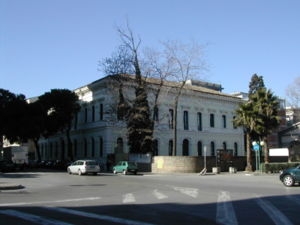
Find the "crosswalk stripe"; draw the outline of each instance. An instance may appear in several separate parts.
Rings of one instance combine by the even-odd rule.
[[[98,214],[85,212],[71,209],[64,208],[50,207],[44,207],[44,208],[60,212],[75,215],[90,218],[94,219],[107,221],[117,223],[132,225],[156,225],[154,224],[138,221],[121,218]]]
[[[224,191],[220,191],[218,195],[217,206],[216,222],[219,224],[226,225],[238,225],[238,224],[233,206],[231,200],[231,198],[229,192]]]
[[[169,197],[160,192],[156,189],[153,191],[153,194],[156,198],[160,200],[168,198]]]
[[[24,220],[39,224],[44,225],[74,225],[69,223],[68,223],[52,219],[47,219],[40,216],[35,215],[22,212],[14,210],[2,210],[1,209],[0,214],[10,215],[9,216],[17,217]]]
[[[136,200],[133,194],[132,193],[128,193],[124,195],[123,196],[123,203],[131,203],[136,202]]]
[[[179,191],[181,193],[189,196],[195,198],[197,198],[198,194],[198,189],[194,188],[180,187],[174,187],[172,188],[176,191]]]
[[[256,197],[256,201],[261,208],[265,211],[276,225],[291,225],[293,224],[283,213],[270,203],[267,201],[262,199],[257,196]]]

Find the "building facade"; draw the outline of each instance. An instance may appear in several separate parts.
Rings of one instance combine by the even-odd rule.
[[[243,130],[234,126],[232,122],[237,108],[242,101],[239,97],[222,93],[220,85],[195,81],[187,81],[178,100],[177,117],[177,150],[176,155],[183,156],[216,156],[218,149],[230,151],[233,156],[245,156],[245,151]],[[128,154],[126,121],[118,118],[118,104],[120,100],[120,94],[122,94],[127,104],[131,105],[135,97],[135,76],[123,75],[108,76],[74,90],[79,98],[81,109],[74,119],[71,134],[73,153],[75,159],[84,158],[94,158],[106,162],[110,156],[117,154]],[[174,131],[174,113],[175,97],[178,92],[179,82],[166,82],[162,84],[160,79],[144,79],[146,83],[149,104],[154,122],[153,145],[153,155],[167,156],[172,154]],[[49,160],[67,158],[66,138],[64,134],[59,134],[47,139],[41,139],[39,143],[42,159]],[[158,107],[154,110],[154,101]],[[157,91],[160,90],[157,98]]]

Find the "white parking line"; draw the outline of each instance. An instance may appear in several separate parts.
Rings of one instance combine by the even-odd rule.
[[[219,224],[226,225],[238,225],[238,224],[233,206],[232,205],[231,198],[229,192],[224,191],[220,191],[218,195],[217,206],[216,222]]]
[[[293,225],[293,224],[283,213],[270,203],[268,201],[264,200],[263,200],[257,196],[256,197],[256,201],[261,208],[265,211],[276,225]]]
[[[42,205],[46,204],[57,203],[74,202],[83,201],[92,201],[101,199],[101,197],[87,197],[89,198],[84,198],[70,199],[66,199],[50,201],[42,201],[30,202],[26,202],[8,203],[2,203],[1,202],[0,207],[11,206],[15,206],[30,205],[34,205],[38,204],[38,205],[42,204]]]
[[[131,203],[136,202],[134,195],[132,193],[128,193],[124,195],[123,196],[123,203],[127,204],[125,203]]]
[[[52,219],[47,219],[40,216],[35,215],[22,212],[14,210],[0,210],[0,214],[8,215],[10,216],[17,217],[24,220],[39,224],[44,225],[72,225],[72,224],[56,220]]]
[[[84,217],[101,220],[117,223],[132,225],[154,225],[154,224],[138,221],[120,218],[104,215],[102,215],[91,213],[80,211],[69,209],[63,208],[45,207],[44,208],[60,212]]]

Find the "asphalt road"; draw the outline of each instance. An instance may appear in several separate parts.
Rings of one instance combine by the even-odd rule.
[[[13,190],[0,190],[0,224],[51,224],[55,225],[78,224],[114,224],[147,225],[202,224],[249,225],[257,224],[262,225],[276,224],[281,225],[300,224],[299,210],[300,206],[300,186],[287,188],[278,180],[278,174],[264,175],[250,175],[242,172],[235,174],[225,174],[200,176],[196,174],[153,174],[149,173],[136,175],[115,175],[107,173],[102,173],[95,176],[89,175],[85,176],[69,175],[65,172],[22,172],[14,173],[0,174],[0,183],[11,183],[20,184],[25,188]]]

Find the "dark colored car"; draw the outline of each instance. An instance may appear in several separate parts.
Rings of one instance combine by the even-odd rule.
[[[0,160],[0,171],[3,172],[10,172],[15,171],[16,167],[14,163],[10,160]]]
[[[281,172],[279,177],[281,181],[282,181],[285,186],[290,187],[292,186],[296,183],[300,183],[300,165],[296,166],[298,167],[294,167],[286,169]]]
[[[119,163],[113,167],[113,173],[115,174],[119,173],[123,173],[125,175],[129,173],[129,172],[135,174],[137,174],[138,170],[138,168],[136,164],[136,163],[128,161],[119,161],[121,162],[117,162]]]

